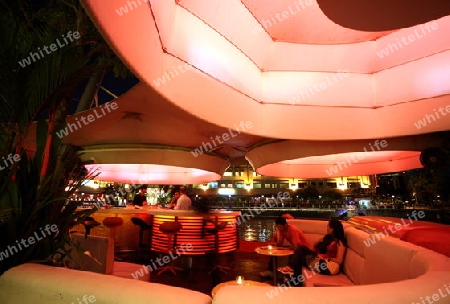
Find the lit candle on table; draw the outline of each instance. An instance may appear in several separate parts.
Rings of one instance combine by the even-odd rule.
[[[236,284],[239,285],[243,285],[244,281],[244,277],[240,276],[237,276],[236,280]]]

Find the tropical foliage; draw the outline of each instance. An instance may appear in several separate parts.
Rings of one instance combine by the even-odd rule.
[[[85,179],[92,178],[81,163],[77,148],[63,142],[54,132],[65,126],[65,121],[75,96],[84,90],[83,98],[89,102],[77,110],[84,110],[90,107],[104,71],[113,66],[112,61],[117,60],[95,30],[79,3],[74,0],[22,0],[14,1],[0,0],[0,17],[3,25],[0,30],[0,79],[2,83],[0,90],[0,191],[0,274],[13,266],[30,261],[48,261],[64,248],[68,238],[69,229],[94,211],[76,211],[77,204],[67,200]],[[81,39],[67,44],[50,53],[43,53],[43,47],[52,45],[69,31],[81,33]],[[27,240],[42,232],[46,225],[56,225],[58,231],[33,244]],[[32,53],[41,54],[28,65],[19,64]]]
[[[408,172],[407,177],[408,180],[407,185],[411,198],[415,199],[417,204],[430,204],[436,199],[439,194],[443,199],[448,199],[448,191],[446,187],[444,170],[419,169],[414,171]]]

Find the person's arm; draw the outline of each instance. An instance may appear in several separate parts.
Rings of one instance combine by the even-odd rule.
[[[283,233],[278,230],[277,229],[275,238],[276,246],[282,246],[285,238]]]
[[[170,204],[169,205],[169,209],[174,209],[174,208],[176,205],[176,200],[174,196],[171,200]]]

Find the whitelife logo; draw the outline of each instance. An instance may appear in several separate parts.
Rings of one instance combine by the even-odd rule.
[[[32,64],[32,62],[35,62],[45,56],[43,51],[45,51],[45,54],[49,55],[53,52],[59,49],[57,47],[61,48],[69,44],[68,38],[73,43],[74,39],[78,39],[81,37],[79,32],[77,31],[73,32],[73,34],[70,30],[66,35],[67,36],[62,35],[65,44],[61,43],[62,42],[58,39],[60,38],[56,39],[56,44],[54,43],[49,46],[44,46],[42,51],[40,47],[38,47],[37,53],[30,52],[29,56],[18,62],[21,67],[24,68]]]
[[[241,212],[241,215],[237,217],[236,218],[230,225],[234,228],[239,225],[248,221],[254,217],[256,216],[253,212],[253,211],[258,215],[266,211],[268,207],[273,208],[271,207],[278,206],[278,203],[282,204],[283,203],[283,199],[287,199],[291,197],[290,196],[289,192],[286,192],[282,193],[281,191],[277,193],[277,197],[275,201],[277,203],[271,204],[269,200],[266,206],[266,203],[262,203],[259,207],[253,207],[252,209],[248,208],[246,209],[250,212]]]
[[[43,230],[43,228],[38,228],[40,229],[40,233],[39,234],[36,230],[33,235],[34,236],[30,236],[25,240],[26,239],[19,240],[21,241],[16,240],[17,246],[17,248],[16,245],[8,245],[6,250],[2,251],[0,251],[0,261],[9,257],[22,250],[23,250],[22,245],[25,249],[26,248],[35,243],[38,241],[42,240],[53,233],[57,232],[58,228],[56,224],[52,224],[51,227],[48,223]],[[17,249],[18,246],[19,249]]]
[[[386,227],[382,233],[375,233],[373,237],[366,239],[368,240],[364,240],[364,244],[368,247],[369,247],[374,244],[381,239],[384,239],[385,237],[390,235],[388,231],[386,230],[389,230],[392,234],[403,229],[403,228],[407,227],[413,223],[414,222],[411,218],[409,214],[407,214],[409,222],[407,224],[403,218],[401,220],[403,224],[403,225],[397,223],[394,225],[388,225],[388,229]],[[425,213],[422,211],[416,212],[418,211],[414,210],[411,215],[415,220],[415,221],[419,221],[417,220],[425,218]]]
[[[330,77],[328,75],[325,80],[319,83],[315,83],[309,86],[307,90],[301,91],[294,96],[288,99],[291,105],[299,104],[300,102],[305,100],[320,92],[349,76],[349,70],[339,70]]]
[[[2,157],[3,161],[5,165],[5,167],[3,167],[0,163],[0,171],[7,168],[11,165],[12,165],[17,162],[21,160],[21,158],[19,154],[12,155],[12,153],[10,153],[7,158],[6,160],[5,157]],[[9,161],[9,165],[8,163]]]
[[[385,148],[389,145],[388,144],[386,140],[376,140],[373,147],[371,143],[369,143],[370,149],[371,147],[372,152],[368,152],[366,147],[364,147],[364,152],[356,153],[351,156],[351,161],[347,155],[346,160],[346,162],[339,162],[338,160],[337,165],[336,165],[325,170],[329,177],[330,176],[339,172],[339,170],[343,170],[343,167],[347,168],[347,163],[349,167],[350,165],[351,167],[352,163],[356,163],[375,152],[381,150],[381,148]],[[374,145],[378,149],[376,150],[374,149]],[[354,158],[357,157],[357,159]]]
[[[157,257],[155,262],[152,258],[149,265],[143,265],[141,269],[136,271],[132,274],[131,275],[134,279],[138,279],[146,274],[155,270],[159,267],[161,267],[168,264],[172,261],[175,260],[183,254],[187,254],[187,252],[189,252],[193,250],[193,245],[189,243],[190,244],[180,244],[179,248],[176,249],[176,253],[174,256],[173,251],[169,252],[170,256],[165,254],[162,258],[158,257]]]
[[[417,129],[420,129],[427,126],[427,120],[429,124],[430,123],[432,122],[430,118],[432,118],[434,123],[437,119],[440,119],[440,117],[435,108],[434,110],[433,108],[434,114],[426,114],[423,120],[420,120],[415,123],[414,124]],[[441,116],[446,116],[447,113],[450,113],[450,105],[447,105],[445,108],[445,112],[443,111],[444,109],[443,107],[439,107],[439,112],[443,115]]]
[[[172,66],[172,71],[165,71],[162,77],[159,77],[155,80],[153,80],[153,83],[158,87],[167,83],[168,82],[181,74],[185,73],[190,70],[193,69],[193,66],[187,63],[183,64],[185,65],[180,64],[177,66]]]
[[[129,12],[128,7],[130,8],[130,12],[131,11],[135,8],[138,8],[138,3],[140,7],[142,5],[145,3],[149,2],[149,0],[137,0],[136,1],[127,1],[127,5],[124,6],[119,8],[120,9],[116,9],[116,11],[119,16],[123,16],[125,14]],[[135,2],[137,1],[137,3]],[[134,7],[133,6],[134,4]]]
[[[402,46],[407,46],[411,43],[424,37],[434,31],[438,29],[438,22],[430,22],[425,24],[420,25],[420,30],[415,29],[413,33],[408,35],[407,37],[403,36],[400,39],[396,38],[397,43],[391,44],[393,43],[388,43],[388,45],[383,49],[377,52],[378,57],[382,59],[382,58],[386,57],[395,52],[404,47]],[[421,31],[422,35],[419,33]]]
[[[99,107],[94,109],[93,112],[96,114],[90,114],[86,117],[82,116],[79,121],[77,117],[76,119],[76,123],[68,123],[68,126],[61,130],[56,132],[57,136],[61,139],[62,137],[66,136],[70,133],[76,131],[80,128],[80,129],[84,126],[80,123],[83,122],[84,125],[88,125],[91,121],[92,123],[96,118],[100,118],[111,112],[112,110],[116,110],[118,108],[118,104],[117,103],[113,101],[114,102],[108,102],[103,105]],[[97,110],[103,114],[104,115],[100,115],[97,111]],[[105,112],[105,108],[106,110],[108,112]]]
[[[450,295],[450,291],[449,286],[446,285],[448,284],[444,284],[445,290],[448,293],[444,293],[441,288],[438,289],[439,293],[434,293],[434,294],[430,296],[430,295],[425,296],[425,299],[422,298],[424,297],[420,297],[421,302],[412,302],[412,304],[432,304]],[[426,303],[425,301],[426,299]]]
[[[262,27],[258,25],[251,29],[253,34],[257,34],[263,31],[263,27],[266,30],[271,27],[279,23],[300,12],[313,4],[312,0],[298,0],[300,1],[293,2],[293,4],[288,6],[284,11],[276,13],[275,16],[270,15],[269,20],[264,18],[261,22]]]
[[[240,125],[241,129],[239,129],[239,126],[234,125],[238,134],[234,133],[233,132],[229,127],[228,129],[229,133],[223,133],[222,136],[216,135],[215,139],[212,137],[210,137],[212,141],[213,144],[212,144],[208,142],[202,142],[202,145],[190,152],[196,157],[202,154],[212,150],[217,147],[216,141],[214,140],[217,140],[219,144],[223,144],[226,141],[237,136],[242,130],[243,132],[247,129],[253,128],[252,127],[252,123],[249,121],[245,122],[241,120]],[[223,139],[223,141],[220,140]]]
[[[303,274],[301,274],[296,277],[293,274],[289,280],[288,280],[283,284],[277,284],[277,287],[274,288],[268,292],[266,292],[266,295],[270,298],[268,299],[272,299],[287,290],[293,287],[297,287],[301,286],[301,283],[310,278],[327,269],[327,267],[325,263],[321,263],[321,265],[318,261],[313,268],[314,269],[307,268],[311,271],[311,275],[307,272],[305,267],[302,268],[302,270]]]
[[[78,297],[77,299],[78,303],[71,302],[73,303],[70,304],[80,304],[84,303],[87,304],[96,302],[96,297],[92,295],[84,295],[81,301]]]

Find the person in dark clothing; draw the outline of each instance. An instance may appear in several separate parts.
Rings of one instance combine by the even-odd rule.
[[[143,185],[141,187],[140,185],[139,193],[135,195],[134,199],[133,200],[133,205],[142,206],[143,206],[144,201],[145,203],[147,202],[146,198],[147,190],[147,186]]]

